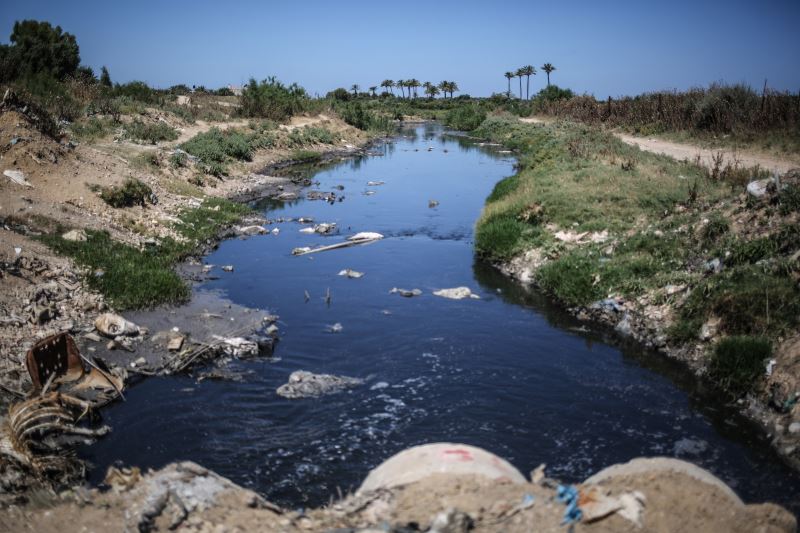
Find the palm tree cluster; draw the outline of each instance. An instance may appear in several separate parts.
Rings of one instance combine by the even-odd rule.
[[[400,89],[402,98],[418,98],[418,89],[422,87],[426,96],[432,99],[442,93],[446,99],[450,95],[451,99],[454,93],[460,90],[456,82],[452,81],[443,81],[437,84],[428,81],[421,83],[418,79],[413,78],[406,80],[401,79],[396,81],[391,79],[386,79],[381,82],[380,87],[394,96],[394,88]],[[357,96],[360,87],[355,83],[350,89]],[[368,87],[373,97],[376,96],[377,86]]]
[[[517,76],[519,79],[519,98],[523,99],[522,78],[526,76],[526,99],[530,99],[530,76],[536,75],[536,69],[531,65],[527,65],[517,69],[516,71],[508,71],[504,73],[504,77],[507,79],[508,85],[507,93],[510,98],[511,92],[511,80]],[[547,85],[550,86],[550,74],[557,69],[550,63],[545,63],[541,68],[547,75]]]

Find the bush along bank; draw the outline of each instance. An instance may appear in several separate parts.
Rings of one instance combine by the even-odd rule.
[[[640,151],[593,127],[568,123],[545,125],[523,124],[510,118],[489,117],[473,134],[506,145],[518,152],[518,173],[498,183],[488,199],[476,228],[476,251],[507,273],[548,292],[580,318],[610,325],[621,335],[682,360],[721,389],[766,427],[777,450],[796,467],[800,467],[800,340],[800,212],[796,198],[800,185],[800,169],[776,177],[757,168],[707,168]]]

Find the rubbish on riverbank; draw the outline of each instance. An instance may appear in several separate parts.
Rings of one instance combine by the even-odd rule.
[[[141,330],[136,324],[125,319],[121,316],[113,313],[104,313],[97,317],[95,321],[95,328],[103,335],[110,338],[114,338],[120,336],[136,336],[140,334]]]
[[[314,374],[310,372],[301,370],[293,372],[290,376],[287,383],[280,386],[276,391],[279,396],[290,399],[313,397],[340,392],[343,390],[363,384],[363,380],[356,378],[323,374]]]
[[[395,293],[408,298],[422,295],[422,291],[419,289],[413,289],[409,290],[395,287],[390,290],[390,294],[395,294]]]
[[[303,255],[353,246],[357,245],[370,243],[383,238],[383,235],[375,232],[361,232],[347,238],[346,242],[342,242],[331,245],[324,246],[316,248],[304,247],[300,247],[292,249],[292,255]]]
[[[66,333],[59,333],[41,340],[33,345],[28,351],[26,357],[26,367],[30,376],[35,392],[41,391],[45,387],[50,388],[51,383],[76,381],[83,376],[84,371],[78,349],[72,337]]]
[[[350,269],[343,269],[337,274],[340,276],[345,276],[352,279],[356,279],[360,278],[364,276],[364,272],[360,272]]]
[[[2,173],[7,177],[13,182],[19,185],[31,188],[33,188],[32,184],[26,180],[24,173],[22,171],[14,170],[6,170]]]
[[[221,267],[221,269],[225,272],[233,272],[234,270],[234,269],[233,265],[226,265]]]
[[[383,181],[368,181],[367,184],[367,186],[378,186],[383,185],[386,183]]]
[[[235,231],[237,235],[244,236],[249,236],[261,234],[265,234],[269,231],[267,229],[261,226],[257,225],[252,225],[250,226],[239,226],[235,227]]]
[[[87,236],[84,230],[80,229],[74,229],[67,232],[62,235],[62,239],[64,240],[76,242],[84,242],[87,240]]]
[[[589,523],[601,520],[617,513],[622,517],[630,521],[638,527],[642,526],[642,515],[646,500],[645,496],[640,491],[626,492],[618,496],[613,496],[603,493],[596,487],[590,487],[579,490],[579,510],[582,514],[583,521]]]
[[[185,337],[181,335],[176,335],[169,340],[167,344],[167,351],[173,352],[180,351],[185,341]]]
[[[563,516],[562,525],[574,523],[581,520],[583,516],[583,513],[579,506],[579,491],[575,486],[569,485],[570,486],[559,485],[557,489],[557,501],[566,505],[566,508]]]
[[[241,337],[224,337],[217,335],[213,335],[213,337],[218,343],[218,347],[227,355],[238,358],[258,355],[259,351],[259,347],[257,342]]]
[[[429,200],[428,205],[429,208],[433,208],[437,207],[440,203],[439,201],[433,200]]]
[[[343,327],[341,323],[336,323],[334,324],[326,327],[326,331],[330,333],[339,333],[343,331]]]
[[[462,286],[460,287],[445,289],[441,289],[433,292],[434,295],[439,296],[445,298],[458,300],[467,298],[476,299],[480,299],[479,295],[475,294],[467,287]]]

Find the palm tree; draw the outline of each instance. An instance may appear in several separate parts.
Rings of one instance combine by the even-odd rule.
[[[449,86],[449,82],[445,81],[441,81],[438,85],[438,87],[444,95],[445,99],[447,96]]]
[[[375,97],[376,95],[376,91],[378,87],[376,86],[372,86],[368,88],[370,89],[368,90],[372,93],[372,97]]]
[[[458,92],[460,90],[456,82],[454,81],[450,81],[449,84],[449,89],[452,100],[453,94],[454,92]]]
[[[405,98],[405,93],[404,89],[408,86],[408,82],[402,79],[397,81],[396,86],[397,84],[397,87],[401,88],[401,96]]]
[[[436,86],[430,82],[426,81],[423,85],[425,92],[431,100],[433,98],[441,91]]]
[[[519,98],[522,99],[522,78],[525,74],[522,68],[520,68],[516,70],[515,75],[520,78],[519,79],[520,89],[520,94]]]
[[[420,82],[417,79],[413,78],[407,82],[410,90],[409,94],[413,88],[413,94],[414,98],[417,98],[417,88],[421,86]]]
[[[557,69],[550,63],[545,63],[541,68],[547,75],[547,85],[549,88],[550,84],[550,76],[551,72],[555,71]]]
[[[526,65],[520,69],[527,78],[526,83],[527,83],[526,92],[526,96],[529,100],[529,84],[530,76],[536,74],[536,71],[534,67],[530,65]]]
[[[393,96],[393,93],[394,81],[390,79],[387,79],[382,81],[380,86],[385,89],[389,89]]]
[[[507,94],[510,98],[510,90],[511,92],[510,86],[510,82],[515,76],[514,72],[507,71],[504,75],[506,78],[508,82],[508,89]]]
[[[354,96],[357,96],[357,94],[360,89],[359,85],[357,84],[353,84],[350,89],[353,91]]]

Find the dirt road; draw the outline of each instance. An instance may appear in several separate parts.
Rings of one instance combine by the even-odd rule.
[[[753,167],[757,165],[764,169],[783,174],[789,170],[798,167],[800,163],[785,159],[744,151],[729,149],[709,149],[690,144],[678,143],[661,139],[641,137],[615,132],[614,134],[624,142],[628,144],[637,146],[642,150],[669,156],[679,160],[695,161],[698,157],[701,165],[711,168],[714,164],[714,157],[721,153],[723,157],[722,167],[728,164],[733,165],[737,164],[741,167]],[[520,118],[520,122],[548,124],[551,120],[536,117]]]

